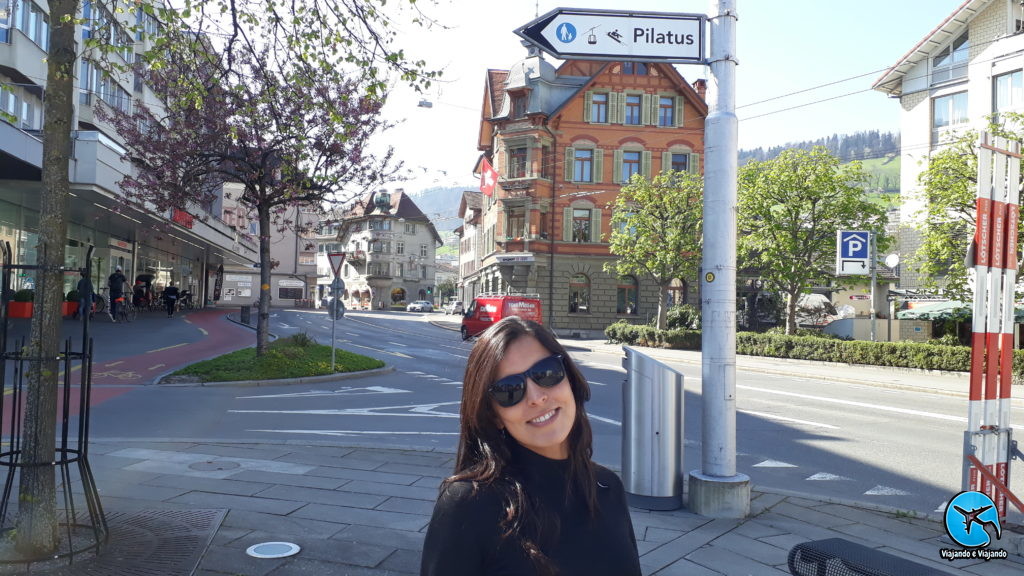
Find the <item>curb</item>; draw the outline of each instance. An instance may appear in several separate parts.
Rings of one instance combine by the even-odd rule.
[[[339,373],[315,376],[285,379],[263,380],[250,380],[219,382],[182,382],[162,384],[161,380],[165,377],[158,378],[154,384],[166,387],[227,387],[231,386],[238,387],[285,386],[322,383],[382,375],[396,371],[392,365],[381,368],[355,372]]]

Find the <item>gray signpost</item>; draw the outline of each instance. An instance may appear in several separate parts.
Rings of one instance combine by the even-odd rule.
[[[338,317],[338,307],[340,303],[340,296],[343,291],[345,286],[344,281],[340,276],[340,271],[345,259],[346,253],[342,252],[336,253],[329,253],[328,258],[334,273],[334,279],[332,285],[332,298],[329,305],[328,312],[332,320],[331,343],[332,352],[331,357],[331,372],[333,375],[335,368],[335,358],[336,354],[335,345],[336,321]]]
[[[712,78],[708,93],[709,114],[705,122],[705,151],[704,238],[702,293],[703,338],[702,353],[702,448],[701,469],[689,472],[689,510],[709,517],[743,517],[749,514],[750,498],[749,476],[736,473],[736,385],[735,381],[736,283],[736,224],[738,152],[738,121],[735,113],[736,23],[736,0],[710,0],[713,15],[576,9],[556,9],[516,30],[516,34],[555,57],[594,60],[704,64],[710,67]],[[705,55],[705,30],[709,27],[710,51]]]

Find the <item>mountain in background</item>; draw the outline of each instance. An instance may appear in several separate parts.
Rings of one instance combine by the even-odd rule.
[[[739,162],[741,166],[750,161],[763,161],[773,159],[785,150],[794,148],[808,150],[816,146],[823,146],[843,163],[861,160],[864,170],[869,174],[869,180],[864,187],[866,191],[885,193],[898,193],[900,188],[900,134],[873,130],[851,134],[836,134],[818,139],[787,143],[783,145],[749,150],[739,150]]]

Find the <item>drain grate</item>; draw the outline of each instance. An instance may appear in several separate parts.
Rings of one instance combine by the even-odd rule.
[[[83,560],[72,565],[47,570],[38,564],[32,566],[31,574],[59,576],[179,576],[193,573],[228,511],[221,509],[199,509],[195,510],[171,510],[141,511],[126,513],[106,513],[110,534],[108,543],[97,556]]]

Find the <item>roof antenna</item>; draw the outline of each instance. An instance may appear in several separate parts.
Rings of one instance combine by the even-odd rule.
[[[539,17],[539,0],[537,0],[535,3],[535,18]]]

